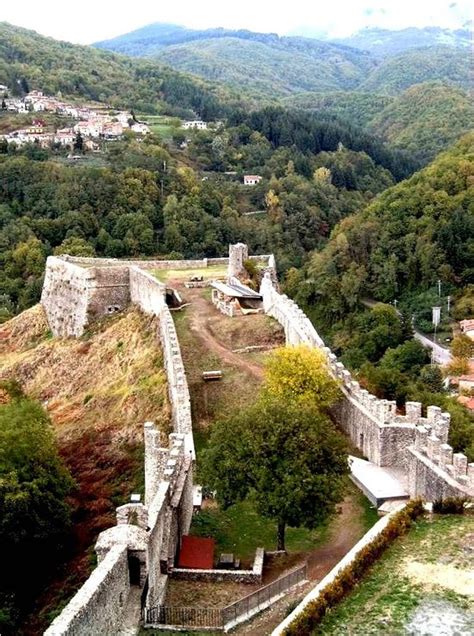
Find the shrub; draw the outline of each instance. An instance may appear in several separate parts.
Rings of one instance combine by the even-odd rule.
[[[464,506],[466,502],[466,499],[459,497],[449,497],[447,498],[438,500],[433,503],[433,512],[440,514],[464,514]]]

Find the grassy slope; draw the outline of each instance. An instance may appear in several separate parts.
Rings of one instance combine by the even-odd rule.
[[[143,454],[142,427],[145,420],[154,419],[164,431],[168,431],[169,413],[161,352],[156,343],[153,322],[134,311],[100,323],[79,340],[61,340],[51,339],[41,306],[36,306],[3,325],[0,330],[0,377],[13,377],[18,379],[26,393],[45,404],[52,420],[60,451],[78,485],[71,501],[74,511],[74,544],[71,551],[71,559],[57,576],[38,604],[39,617],[33,619],[33,632],[44,626],[40,620],[69,597],[88,575],[91,565],[90,556],[92,546],[99,532],[114,524],[115,507],[125,502],[131,492],[143,492]]]
[[[387,633],[392,634],[407,634],[405,626],[416,607],[427,600],[447,600],[464,611],[474,609],[474,602],[471,588],[471,596],[457,593],[450,589],[453,579],[447,574],[457,567],[458,578],[473,568],[472,544],[474,516],[446,516],[419,521],[407,536],[396,541],[376,564],[361,584],[341,603],[328,614],[315,633],[324,635],[369,634]],[[423,582],[413,576],[413,562],[424,565],[438,565],[436,577],[425,575]]]

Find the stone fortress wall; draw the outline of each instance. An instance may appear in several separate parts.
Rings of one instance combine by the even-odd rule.
[[[408,476],[408,491],[411,496],[421,496],[429,501],[450,496],[474,497],[474,463],[468,464],[466,456],[461,453],[453,453],[452,447],[447,444],[451,416],[435,406],[428,407],[426,417],[422,417],[422,404],[410,401],[406,405],[406,415],[397,415],[395,402],[379,399],[364,389],[352,377],[350,373],[325,344],[306,315],[295,302],[278,292],[269,275],[265,275],[260,288],[265,312],[276,319],[284,327],[287,344],[293,345],[301,343],[321,349],[325,354],[332,374],[340,381],[342,397],[333,409],[333,415],[337,422],[369,460],[377,465],[400,469]]]
[[[143,586],[146,580],[148,587],[146,602],[150,607],[163,601],[169,572],[173,565],[181,536],[189,531],[193,512],[193,469],[194,449],[189,392],[174,324],[165,300],[166,287],[149,274],[135,266],[88,267],[53,257],[48,262],[42,300],[52,332],[58,336],[79,336],[96,315],[105,315],[109,304],[122,302],[121,309],[132,303],[144,312],[159,317],[158,335],[162,346],[170,400],[174,433],[166,440],[151,422],[146,423],[144,430],[145,452],[145,503],[130,503],[117,509],[117,525],[101,533],[95,547],[99,564],[89,578],[45,633],[49,636],[89,634],[116,634],[122,623],[132,583]],[[89,309],[94,306],[98,297],[102,310],[93,314]],[[132,580],[138,571],[138,580]]]
[[[166,440],[151,422],[146,423],[144,429],[145,453],[145,494],[143,503],[130,503],[117,508],[117,525],[101,533],[95,547],[99,564],[82,587],[45,632],[47,636],[72,636],[90,634],[113,635],[121,628],[132,585],[147,585],[146,606],[155,606],[161,603],[165,595],[168,575],[173,567],[181,536],[189,531],[193,512],[193,462],[195,455],[192,428],[190,396],[179,344],[171,313],[166,303],[166,287],[147,271],[155,269],[199,269],[214,265],[229,265],[229,258],[182,261],[128,261],[63,256],[48,258],[41,301],[54,336],[61,337],[79,337],[94,320],[124,309],[132,303],[145,313],[159,318],[158,335],[163,352],[174,433]],[[276,279],[273,256],[256,256],[251,259],[263,264],[272,277]]]
[[[121,625],[132,586],[147,584],[146,605],[158,605],[164,597],[168,578],[181,536],[189,531],[193,512],[193,469],[194,449],[189,391],[175,327],[166,302],[166,287],[145,270],[154,269],[192,269],[227,263],[230,272],[237,273],[248,256],[246,245],[239,244],[230,248],[230,258],[187,261],[132,261],[63,257],[48,257],[42,301],[52,333],[59,337],[79,337],[91,322],[102,316],[112,314],[133,303],[145,313],[159,317],[158,335],[161,343],[168,384],[174,432],[166,440],[152,423],[145,423],[145,495],[143,503],[130,503],[117,508],[117,525],[101,533],[96,544],[98,564],[89,578],[45,633],[49,636],[71,636],[98,633],[106,636],[116,634]],[[474,465],[448,445],[449,416],[436,407],[428,407],[426,417],[422,417],[421,403],[407,403],[405,416],[397,415],[395,402],[378,399],[361,388],[322,340],[305,314],[293,301],[278,292],[274,256],[250,257],[265,266],[261,290],[265,312],[284,326],[287,343],[291,345],[302,343],[324,350],[333,375],[341,381],[342,398],[334,409],[334,417],[368,459],[381,466],[391,466],[407,472],[410,495],[424,497],[429,500],[450,496],[472,496],[474,492]]]

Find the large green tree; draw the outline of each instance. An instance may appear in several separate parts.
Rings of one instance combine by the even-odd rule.
[[[345,441],[324,411],[335,399],[337,387],[330,377],[321,357],[315,352],[298,347],[294,349],[283,349],[272,356],[267,375],[267,380],[256,403],[214,425],[204,460],[204,471],[210,487],[215,488],[220,505],[227,507],[250,496],[254,500],[259,513],[277,522],[277,549],[285,550],[285,530],[287,526],[314,528],[331,514],[343,495],[343,477],[348,471]],[[305,364],[312,357],[314,367]],[[287,380],[275,385],[278,378]],[[303,361],[303,369],[298,365]]]
[[[0,461],[0,556],[2,563],[0,570],[0,629],[2,633],[16,633],[14,627],[17,616],[30,600],[29,595],[34,593],[51,572],[67,540],[70,518],[70,509],[65,499],[73,483],[58,453],[48,416],[39,404],[22,396],[16,387],[0,386]]]

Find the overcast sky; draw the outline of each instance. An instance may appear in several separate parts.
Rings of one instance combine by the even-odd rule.
[[[260,0],[242,0],[235,2],[200,0],[174,0],[167,2],[156,0],[134,0],[128,3],[121,0],[84,0],[74,3],[63,0],[0,0],[0,20],[35,30],[45,35],[78,43],[88,43],[122,34],[153,22],[169,22],[195,28],[217,27],[244,28],[256,31],[284,34],[311,29],[315,31],[328,31],[332,37],[348,35],[365,26],[378,26],[395,29],[411,26],[438,26],[457,28],[472,18],[470,5],[474,6],[472,0],[447,1],[443,0],[292,0],[288,2]]]

